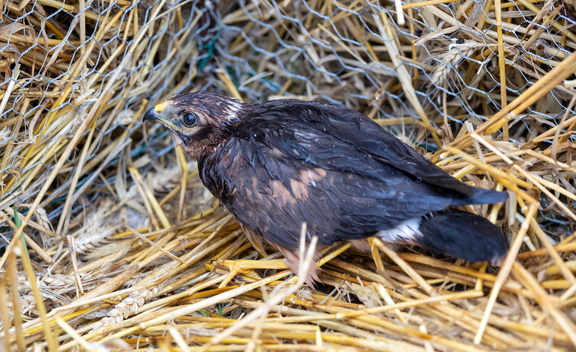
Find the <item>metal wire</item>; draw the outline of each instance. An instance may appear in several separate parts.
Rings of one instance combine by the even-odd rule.
[[[114,92],[100,112],[119,116],[96,124],[92,146],[84,164],[94,161],[109,163],[102,169],[94,168],[81,177],[77,187],[91,179],[90,194],[75,202],[72,212],[78,212],[114,182],[119,159],[140,157],[144,149],[157,148],[163,158],[171,144],[161,144],[169,138],[159,132],[145,142],[141,122],[132,126],[125,138],[131,138],[128,155],[121,153],[107,161],[99,153],[126,130],[134,113],[145,98],[155,103],[170,95],[190,90],[223,89],[221,73],[228,75],[240,93],[248,100],[262,101],[279,96],[305,97],[347,105],[367,113],[374,109],[373,118],[421,118],[400,84],[399,69],[404,66],[411,75],[415,94],[432,121],[450,121],[455,124],[484,120],[502,107],[494,14],[484,9],[485,1],[472,2],[472,7],[492,22],[479,30],[463,16],[460,1],[436,6],[434,15],[425,7],[410,10],[409,25],[398,26],[396,12],[387,5],[366,1],[210,1],[86,1],[86,7],[80,10],[76,2],[36,1],[28,2],[4,1],[0,31],[0,89],[2,93],[0,140],[3,162],[0,168],[2,190],[1,209],[29,202],[36,196],[58,158],[48,152],[67,136],[73,135],[98,99],[107,94],[105,86],[115,79]],[[566,41],[566,31],[573,34],[574,17],[567,11],[558,12],[557,21],[564,24],[564,32],[544,22],[520,3],[512,1],[515,16],[523,18],[522,24],[503,26],[506,44],[506,68],[507,78],[506,93],[509,101],[518,96],[574,49]],[[512,129],[511,141],[521,143],[526,130],[535,136],[539,129],[556,125],[568,107],[571,90],[559,88],[551,91],[544,103],[531,105],[522,121]],[[72,177],[62,177],[53,184],[42,205],[50,209],[50,219],[58,218]],[[69,110],[67,126],[53,131],[46,118],[50,113],[64,120]],[[543,31],[531,47],[522,47],[528,39],[521,33],[528,28]],[[82,143],[69,157],[65,167],[71,170],[78,166]],[[28,155],[22,152],[40,141],[43,147]],[[450,23],[451,29],[438,33],[438,21]],[[398,48],[400,57],[391,59],[390,46]],[[128,67],[119,65],[125,58],[130,58]],[[90,177],[97,169],[103,177]],[[87,57],[79,71],[76,65]],[[383,33],[381,25],[389,22]]]

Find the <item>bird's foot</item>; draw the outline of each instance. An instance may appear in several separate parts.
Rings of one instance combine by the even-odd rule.
[[[258,280],[262,278],[253,270],[258,269],[289,269],[283,259],[273,259],[271,260],[225,260],[207,263],[207,268],[210,270],[226,267],[230,272],[220,284],[219,288],[226,287],[235,276],[241,275],[251,280]]]

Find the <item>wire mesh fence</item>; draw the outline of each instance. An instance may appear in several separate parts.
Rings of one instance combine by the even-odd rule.
[[[0,209],[2,215],[0,246],[7,246],[16,230],[14,223],[26,217],[33,233],[45,240],[45,248],[60,242],[80,228],[100,198],[116,197],[121,204],[130,204],[128,188],[134,183],[135,176],[127,171],[130,166],[151,173],[164,160],[177,164],[173,146],[164,129],[143,126],[141,119],[144,110],[173,94],[193,90],[219,90],[254,102],[285,97],[320,100],[346,105],[362,112],[387,127],[400,126],[410,131],[410,138],[427,152],[435,152],[489,119],[521,96],[570,56],[576,46],[574,7],[568,2],[505,1],[455,1],[394,4],[381,1],[200,1],[81,1],[3,1],[0,27]],[[553,129],[552,137],[535,139],[542,150],[550,149],[556,135],[567,147],[545,154],[569,168],[551,172],[539,159],[532,160],[533,171],[572,194],[575,186],[571,166],[573,145],[574,81],[568,80],[547,89],[544,95],[511,118],[493,135],[512,155],[518,148]],[[574,202],[567,194],[554,192],[567,209],[548,196],[542,195],[541,226],[563,239],[570,232]],[[134,227],[147,222],[142,210],[135,220]],[[136,212],[145,208],[135,205]]]
[[[404,118],[417,120],[432,132],[446,122],[479,124],[518,96],[570,53],[574,47],[573,18],[570,8],[549,3],[538,12],[531,3],[507,2],[501,36],[504,47],[504,66],[498,64],[498,38],[494,5],[472,1],[405,9],[411,12],[406,25],[398,25],[398,12],[377,3],[358,1],[220,2],[86,2],[79,5],[48,1],[6,2],[3,8],[2,41],[2,160],[3,208],[27,202],[39,192],[63,147],[87,120],[93,121],[93,137],[82,162],[90,165],[92,169],[79,177],[79,188],[89,180],[96,183],[92,190],[102,189],[104,183],[94,176],[93,171],[115,167],[114,155],[97,155],[127,128],[125,138],[138,133],[140,124],[134,114],[144,99],[158,101],[168,95],[188,90],[223,89],[221,76],[228,76],[243,97],[249,100],[262,101],[277,97],[304,97],[344,104],[363,111],[376,119]],[[573,92],[560,84],[543,99],[529,108],[510,130],[510,141],[520,143],[525,141],[525,129],[533,136],[558,123],[567,109]],[[69,191],[69,181],[54,182],[48,192],[50,203],[54,204]],[[66,161],[66,168],[78,167],[78,148]],[[61,208],[51,206],[50,219],[59,216]],[[77,148],[83,145],[89,129],[85,127]],[[141,138],[131,140],[133,151],[137,151]],[[103,119],[101,114],[117,116],[113,119]]]

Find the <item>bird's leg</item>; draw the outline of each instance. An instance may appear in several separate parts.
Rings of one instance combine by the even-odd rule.
[[[295,274],[297,274],[300,266],[300,259],[298,250],[292,250],[279,246],[271,244],[274,247],[284,256],[284,259],[245,260],[225,260],[216,262],[216,266],[227,267],[230,271],[224,280],[220,283],[219,288],[227,286],[232,279],[239,274],[256,280],[260,279],[259,275],[253,270],[258,269],[274,269],[278,270],[289,269]],[[319,280],[318,275],[319,267],[351,247],[347,242],[329,253],[326,253],[333,247],[317,246],[315,250],[314,259],[310,267],[306,276],[305,281],[310,287],[314,287],[314,282]]]
[[[241,224],[241,227],[244,232],[254,248],[262,257],[266,257],[268,255],[267,254],[264,248],[264,244],[262,238],[262,236],[260,236]]]
[[[279,246],[275,246],[284,257],[286,259],[252,260],[225,260],[216,262],[216,266],[223,266],[228,268],[230,272],[222,282],[220,283],[219,288],[225,287],[233,278],[239,274],[255,279],[261,279],[253,269],[275,269],[280,270],[285,269],[289,269],[294,273],[298,272],[300,262],[298,252],[297,250],[290,250]],[[306,278],[306,283],[313,287],[314,282],[319,280],[318,275],[318,267],[316,262],[321,253],[318,250],[314,257],[314,261],[310,268]]]
[[[262,260],[226,260],[217,262],[216,266],[224,266],[228,268],[230,272],[229,273],[219,286],[221,288],[226,286],[236,275],[241,274],[254,279],[260,279],[260,276],[253,269],[276,269],[280,270],[289,268],[282,259],[264,259]],[[241,224],[241,227],[255,250],[264,258],[269,257],[264,248],[264,243],[262,237],[252,231]]]

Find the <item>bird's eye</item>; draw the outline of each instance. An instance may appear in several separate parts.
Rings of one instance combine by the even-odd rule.
[[[198,121],[197,117],[195,114],[191,113],[184,113],[182,117],[182,121],[185,127],[193,127],[197,125]]]

